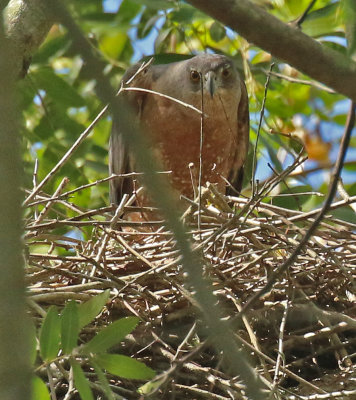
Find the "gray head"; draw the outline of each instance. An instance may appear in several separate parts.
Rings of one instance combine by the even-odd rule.
[[[201,88],[203,87],[203,92],[209,93],[209,97],[213,97],[215,93],[221,93],[225,91],[232,91],[236,93],[240,92],[240,77],[231,59],[223,55],[211,54],[200,54],[187,60],[164,65],[156,65],[152,67],[152,80],[157,83],[156,90],[179,99],[189,100],[189,95],[200,95]]]
[[[196,56],[186,62],[185,70],[190,82],[190,86],[193,91],[197,91],[201,90],[201,86],[203,83],[203,90],[209,93],[212,98],[214,94],[218,89],[230,89],[237,85],[239,81],[238,73],[231,59],[223,55],[211,54],[202,54],[197,56]]]

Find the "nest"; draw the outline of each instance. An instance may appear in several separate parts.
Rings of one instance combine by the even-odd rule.
[[[242,318],[235,318],[247,300],[264,286],[271,273],[289,257],[310,225],[318,210],[307,213],[279,207],[263,202],[263,196],[252,199],[220,195],[211,184],[203,193],[200,201],[190,202],[183,218],[193,247],[201,244],[203,267],[202,273],[212,284],[217,303],[225,318],[230,321],[238,345],[248,356],[248,361],[268,385],[278,399],[303,399],[356,398],[356,375],[353,369],[356,347],[355,298],[353,294],[356,253],[355,225],[327,215],[287,272],[280,276],[271,291],[258,300]],[[181,257],[172,233],[165,229],[162,221],[130,222],[121,218],[121,214],[133,211],[148,212],[132,206],[127,202],[113,218],[113,207],[82,211],[68,201],[69,193],[53,196],[40,193],[29,207],[26,230],[27,252],[27,280],[30,313],[39,321],[50,304],[63,306],[68,299],[83,301],[110,288],[110,299],[100,316],[80,333],[84,343],[104,326],[118,318],[135,315],[142,321],[120,347],[120,352],[143,362],[156,371],[158,383],[150,398],[163,399],[246,399],[244,383],[230,373],[223,356],[209,343],[209,331],[180,261]],[[126,399],[144,398],[136,390],[145,383],[108,376],[112,391]],[[67,369],[64,358],[61,368],[51,365],[58,400],[63,397],[69,384],[60,369]],[[77,216],[70,218],[64,217],[58,204],[74,211]],[[347,199],[331,204],[333,209],[349,204],[356,199]],[[67,234],[73,230],[86,230],[87,241],[80,235]],[[87,375],[94,384],[98,378],[87,368]],[[40,203],[42,212],[36,211]]]

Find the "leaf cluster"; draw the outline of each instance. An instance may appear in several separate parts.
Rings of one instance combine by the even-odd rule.
[[[153,370],[135,359],[124,355],[108,352],[112,347],[116,346],[130,333],[134,330],[140,320],[136,317],[130,317],[122,318],[101,329],[97,334],[88,341],[79,345],[81,330],[93,320],[102,310],[109,298],[109,290],[107,290],[78,305],[74,300],[70,300],[60,313],[55,305],[50,306],[43,321],[38,337],[34,328],[32,334],[32,361],[35,369],[39,371],[52,363],[60,364],[66,361],[70,363],[69,381],[73,389],[78,391],[82,400],[94,400],[92,389],[96,387],[87,376],[85,371],[94,369],[103,390],[108,399],[114,398],[104,372],[127,379],[146,380],[153,378],[155,374]],[[32,399],[37,400],[49,400],[50,396],[46,386],[38,375],[34,375],[32,383]],[[39,355],[37,347],[37,340],[39,344]]]

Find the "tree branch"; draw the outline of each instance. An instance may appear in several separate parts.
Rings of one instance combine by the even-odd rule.
[[[44,40],[53,23],[53,18],[50,17],[50,11],[46,0],[33,0],[29,1],[23,0],[11,0],[5,9],[4,13],[6,28],[5,33],[11,45],[9,55],[12,68],[17,77],[21,78],[25,76],[31,61],[32,56]]]
[[[5,37],[2,21],[0,17],[0,156],[0,269],[1,273],[0,288],[0,400],[30,399],[30,367],[28,346],[29,342],[29,329],[25,309],[25,295],[23,261],[23,244],[21,238],[23,234],[21,212],[21,197],[20,184],[23,173],[21,168],[20,147],[16,122],[18,117],[15,112],[15,77],[8,58],[11,45]]]
[[[249,41],[269,52],[274,56],[286,62],[302,72],[332,88],[336,91],[350,98],[356,102],[356,63],[340,53],[325,47],[317,41],[298,30],[282,22],[248,0],[212,0],[187,0],[191,5],[205,12],[237,32]]]

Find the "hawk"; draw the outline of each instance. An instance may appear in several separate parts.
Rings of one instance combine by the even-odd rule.
[[[245,85],[231,59],[223,55],[211,54],[201,54],[186,60],[163,65],[149,65],[137,74],[140,65],[136,64],[127,71],[122,79],[123,87],[140,88],[139,91],[132,90],[121,93],[134,111],[135,117],[134,123],[139,125],[143,133],[149,137],[153,153],[164,171],[171,171],[170,179],[174,192],[192,198],[194,194],[190,166],[194,165],[195,174],[199,172],[200,159],[202,163],[201,184],[214,183],[221,192],[225,193],[229,187],[227,181],[239,193],[242,184],[244,164],[246,160],[249,143],[249,118],[248,97]],[[109,174],[123,174],[136,171],[134,158],[123,142],[119,123],[114,122],[111,134],[109,153]],[[124,193],[132,194],[134,178],[128,177],[110,180],[110,202],[118,205]],[[203,111],[202,114],[173,100],[173,98]],[[145,194],[141,198],[142,205],[148,205],[149,201]],[[201,142],[201,126],[203,134]]]

